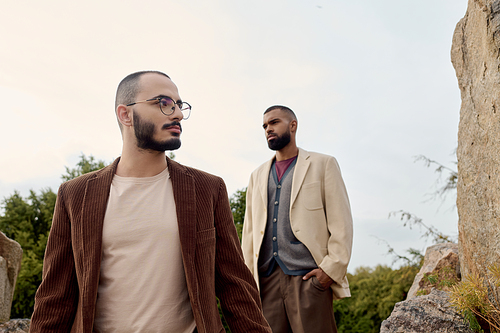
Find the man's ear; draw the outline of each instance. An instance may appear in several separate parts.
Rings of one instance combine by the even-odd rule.
[[[116,113],[119,122],[124,126],[128,127],[132,126],[133,122],[132,116],[131,113],[132,113],[131,109],[126,106],[122,104],[121,104],[117,106]]]
[[[297,130],[298,124],[297,120],[293,119],[295,120],[291,120],[289,125],[290,127],[290,131],[292,132],[296,132]]]

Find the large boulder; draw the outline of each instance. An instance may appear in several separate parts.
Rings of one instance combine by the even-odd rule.
[[[459,217],[459,249],[461,270],[463,277],[473,273],[483,275],[487,266],[500,262],[500,90],[500,0],[469,0],[466,14],[458,23],[454,33],[451,54],[452,62],[456,71],[462,99],[458,137],[457,157],[458,161],[457,206]]]
[[[416,297],[412,299],[397,303],[389,318],[383,321],[381,325],[380,333],[427,333],[431,332],[436,333],[473,333],[469,326],[450,304],[447,293],[433,288],[429,295]]]
[[[423,264],[419,272],[416,276],[407,296],[407,300],[415,297],[420,294],[428,294],[430,291],[432,286],[438,285],[440,290],[448,290],[450,285],[460,281],[460,270],[458,248],[458,244],[454,243],[440,243],[427,248],[426,251]],[[435,283],[429,278],[434,276],[437,281]],[[441,284],[437,284],[438,280]],[[449,282],[448,284],[441,282]]]
[[[21,267],[22,249],[18,243],[10,239],[0,231],[0,323],[7,322],[10,318],[10,314],[12,302],[16,281]]]

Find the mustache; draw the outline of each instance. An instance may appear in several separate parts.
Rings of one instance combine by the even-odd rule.
[[[173,126],[179,126],[179,127],[182,133],[182,127],[180,123],[181,122],[175,121],[171,122],[173,123],[168,123],[163,125],[162,128],[162,129],[166,129]]]

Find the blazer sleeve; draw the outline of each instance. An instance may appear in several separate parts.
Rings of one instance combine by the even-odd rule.
[[[344,281],[351,255],[353,238],[353,227],[350,204],[339,166],[335,158],[331,157],[326,161],[325,170],[325,178],[324,195],[327,224],[330,235],[327,246],[329,251],[319,266],[327,274],[336,282],[340,285]]]
[[[254,279],[249,270],[245,265],[239,241],[234,224],[227,194],[226,188],[224,182],[220,180],[219,190],[217,202],[215,209],[216,241],[216,278],[215,280],[216,294],[220,301],[224,316],[230,328],[232,333],[245,332],[271,332],[271,331],[262,313],[259,293]]]
[[[75,266],[72,248],[70,219],[66,208],[64,195],[65,191],[65,183],[59,189],[55,207],[53,219],[44,258],[42,281],[36,293],[35,299],[34,312],[31,319],[30,332],[69,332],[73,324],[78,302],[78,286],[76,277]]]

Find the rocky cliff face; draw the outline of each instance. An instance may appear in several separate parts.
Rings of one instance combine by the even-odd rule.
[[[484,274],[486,266],[500,262],[500,59],[500,0],[469,0],[467,12],[457,25],[453,38],[451,55],[461,93],[462,101],[459,126],[457,155],[458,161],[457,207],[459,215],[459,250],[462,276],[472,273]]]

